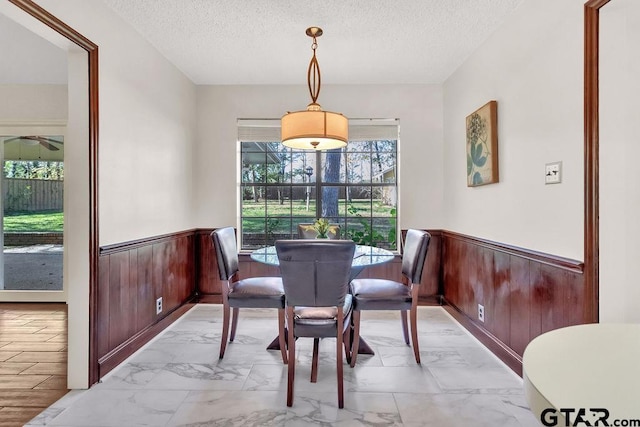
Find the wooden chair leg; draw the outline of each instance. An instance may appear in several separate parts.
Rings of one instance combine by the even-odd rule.
[[[287,406],[291,407],[293,403],[293,398],[295,374],[295,349],[294,326],[294,314],[293,307],[287,307],[286,312],[288,331],[288,370],[287,393]]]
[[[319,338],[314,338],[313,345],[312,365],[310,382],[315,383],[317,382],[318,360],[319,356]]]
[[[421,363],[419,349],[418,337],[417,328],[417,308],[414,303],[410,311],[411,332],[413,348],[416,361],[417,365]]]
[[[407,346],[410,345],[408,328],[407,319],[407,313],[405,310],[401,310],[401,319],[403,331],[403,335]]]
[[[287,352],[287,347],[285,333],[285,309],[278,309],[278,322],[279,336],[278,336],[281,353],[284,365],[288,363]]]
[[[226,348],[229,330],[230,308],[227,304],[223,304],[223,323],[220,348],[219,357],[221,360],[224,356]]]
[[[359,310],[355,310],[352,315],[353,327],[353,338],[351,348],[351,356],[350,367],[354,367],[356,363],[359,348],[360,334],[360,316],[361,312]]]
[[[336,333],[337,343],[336,347],[337,371],[338,400],[338,406],[340,409],[344,408],[344,395],[343,372],[343,357],[342,359],[343,343],[342,341],[343,337],[343,329],[344,319],[342,307],[338,307],[337,324],[337,329]]]
[[[239,309],[238,307],[234,307],[232,310],[231,332],[230,335],[229,342],[233,342],[235,338],[237,326],[238,321]]]
[[[351,321],[351,317],[349,317],[349,319],[345,321],[348,323],[346,328],[344,329],[343,336],[344,352],[346,359],[347,363],[350,364],[351,358],[351,334],[352,328]]]

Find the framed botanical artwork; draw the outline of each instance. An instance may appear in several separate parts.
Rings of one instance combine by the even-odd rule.
[[[495,183],[499,182],[498,165],[497,111],[497,102],[492,100],[466,117],[466,140],[467,174],[467,186],[472,187]]]

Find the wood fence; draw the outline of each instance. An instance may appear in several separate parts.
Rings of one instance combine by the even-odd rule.
[[[54,210],[58,211],[62,211],[63,207],[63,180],[24,179],[10,178],[3,179],[3,199],[5,212]]]

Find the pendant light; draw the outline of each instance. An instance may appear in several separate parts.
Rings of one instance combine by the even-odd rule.
[[[282,144],[290,148],[323,150],[339,148],[346,146],[348,139],[348,119],[339,113],[323,111],[317,101],[321,87],[321,75],[316,55],[317,39],[324,33],[320,27],[311,27],[306,30],[306,34],[313,39],[312,45],[313,55],[308,68],[307,81],[312,102],[308,105],[306,110],[301,111],[289,112],[281,118],[281,136]]]

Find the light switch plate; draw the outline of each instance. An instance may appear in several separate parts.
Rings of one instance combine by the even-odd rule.
[[[554,184],[561,183],[562,179],[562,161],[557,161],[559,162],[547,163],[545,166],[545,184]]]

